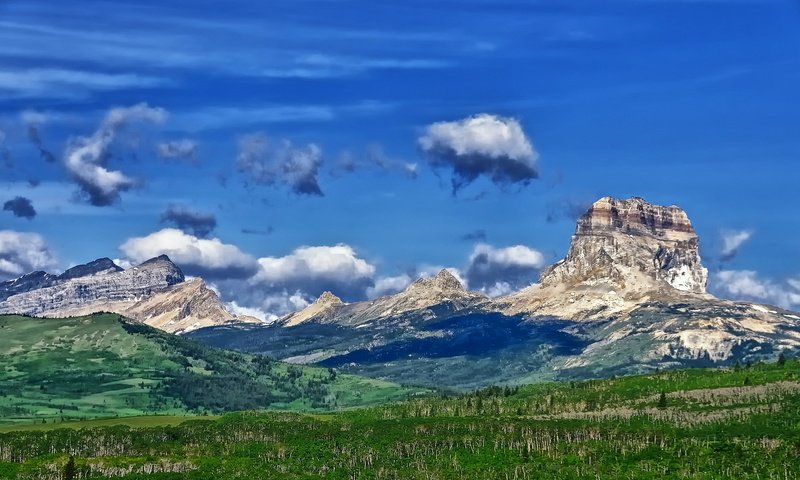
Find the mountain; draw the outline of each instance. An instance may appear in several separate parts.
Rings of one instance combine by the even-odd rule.
[[[541,273],[538,283],[505,297],[489,299],[479,293],[467,292],[447,270],[430,279],[420,279],[402,293],[369,301],[345,304],[329,293],[310,306],[271,325],[236,326],[201,329],[192,333],[195,338],[213,345],[267,354],[291,362],[337,367],[350,372],[407,383],[467,388],[497,383],[516,383],[552,379],[576,379],[644,372],[684,366],[715,366],[773,358],[780,352],[800,350],[800,315],[776,307],[720,300],[706,292],[708,272],[700,260],[699,239],[687,214],[680,207],[653,205],[640,198],[621,200],[605,197],[595,202],[579,220],[566,257]]]
[[[651,299],[669,300],[711,298],[705,295],[708,273],[701,263],[698,237],[686,213],[676,206],[664,207],[649,204],[640,198],[621,200],[606,197],[596,201],[579,220],[567,256],[541,273],[539,283],[497,302],[504,312],[512,314],[521,313],[531,316],[550,316],[573,319],[603,319],[626,314]]]
[[[466,291],[460,282],[448,270],[443,269],[436,276],[429,278],[421,278],[413,283],[404,291],[395,295],[385,296],[371,301],[346,304],[330,292],[326,292],[314,303],[302,310],[279,319],[278,323],[287,327],[310,321],[362,327],[371,322],[389,321],[409,312],[415,312],[417,318],[429,318],[437,315],[436,311],[446,310],[456,311],[488,301],[484,295]]]
[[[114,312],[172,333],[182,333],[193,329],[233,322],[254,322],[259,320],[248,317],[238,317],[225,310],[216,294],[198,278],[186,280],[181,270],[167,256],[162,255],[125,270],[105,258],[71,268],[59,275],[37,272],[0,284],[0,292],[5,292],[0,298],[0,314],[17,314],[52,317],[77,316],[98,312]]]
[[[68,420],[151,414],[179,415],[257,409],[302,410],[327,410],[365,405],[404,398],[421,390],[336,373],[325,369],[287,365],[264,357],[219,350],[127,320],[117,314],[96,314],[91,316],[55,319],[0,315],[0,413],[0,424],[42,422],[50,423]]]

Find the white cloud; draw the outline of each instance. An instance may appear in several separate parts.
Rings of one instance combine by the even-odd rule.
[[[106,166],[109,156],[109,149],[120,128],[132,121],[163,122],[167,115],[166,110],[151,107],[142,103],[129,107],[123,107],[111,109],[95,132],[90,137],[78,137],[71,140],[66,152],[65,165],[84,195],[91,204],[97,206],[107,206],[117,201],[121,192],[129,190],[137,184],[136,180],[119,171],[111,170]]]
[[[372,282],[376,267],[358,256],[355,250],[348,245],[340,244],[335,246],[305,246],[295,249],[291,254],[281,257],[264,257],[258,259],[259,271],[253,278],[253,282],[261,283],[272,287],[293,290],[301,290],[315,296],[326,290],[330,290],[338,294],[356,296],[363,293]]]
[[[738,300],[760,301],[777,305],[786,308],[792,308],[800,305],[800,281],[792,279],[782,282],[777,282],[773,280],[760,278],[757,272],[748,270],[724,270],[714,274],[714,288],[724,296]]]
[[[425,132],[418,140],[418,144],[434,167],[451,168],[453,172],[453,185],[454,191],[483,175],[496,184],[503,185],[516,183],[525,184],[538,177],[537,162],[539,156],[517,120],[489,114],[479,114],[459,121],[434,123],[426,127]]]
[[[174,228],[166,228],[143,237],[137,237],[129,239],[120,246],[120,250],[130,260],[135,263],[139,263],[160,255],[165,254],[188,274],[216,278],[247,278],[257,271],[258,265],[253,257],[244,253],[234,245],[226,244],[216,238],[210,239],[202,239]]]
[[[742,245],[752,237],[753,232],[749,230],[735,230],[731,231],[723,231],[722,236],[723,246],[720,254],[723,261],[731,260],[738,252]]]
[[[57,262],[42,236],[35,233],[19,232],[7,230],[0,230],[0,278],[17,277],[35,270],[42,270],[54,267]]]
[[[360,258],[353,247],[343,244],[332,246],[305,246],[297,248],[285,256],[262,257],[257,260],[258,272],[247,280],[239,280],[221,281],[216,283],[226,300],[233,301],[240,307],[257,309],[264,314],[258,317],[270,321],[288,313],[304,308],[312,302],[324,291],[330,291],[346,300],[362,300],[366,297],[368,289],[374,286],[376,267],[365,259]]]
[[[247,307],[241,306],[235,301],[224,304],[227,310],[237,316],[248,316],[256,318],[264,322],[270,322],[275,320],[276,316],[259,308]]]
[[[407,288],[414,280],[408,274],[403,274],[398,276],[384,277],[380,277],[376,279],[373,286],[367,288],[367,298],[375,298],[400,292]]]
[[[469,262],[465,274],[470,288],[482,291],[488,295],[495,296],[505,294],[533,283],[539,270],[546,265],[546,259],[541,252],[522,245],[498,248],[482,243],[475,246],[469,258]]]

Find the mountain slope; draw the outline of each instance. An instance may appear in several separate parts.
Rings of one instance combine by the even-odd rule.
[[[516,383],[550,379],[575,379],[643,372],[675,367],[722,365],[773,358],[781,351],[800,350],[800,315],[775,307],[716,299],[705,291],[708,274],[699,256],[699,239],[686,213],[677,206],[661,207],[637,198],[622,200],[605,197],[597,201],[579,220],[566,258],[541,273],[540,282],[503,298],[490,299],[465,290],[446,270],[433,279],[421,279],[402,293],[374,300],[345,305],[327,296],[304,310],[286,317],[275,325],[202,329],[194,337],[213,345],[269,354],[286,361],[334,366],[355,373],[409,383],[468,388],[495,383]]]
[[[389,383],[336,374],[326,369],[286,365],[263,357],[219,350],[139,324],[129,322],[114,314],[97,314],[92,316],[64,319],[48,319],[0,315],[0,422],[50,421],[148,414],[179,414],[254,409],[326,410],[362,405],[402,398],[419,390],[407,389]]]
[[[4,292],[5,298],[0,296],[0,314],[17,314],[53,317],[79,316],[99,312],[114,312],[172,333],[182,333],[193,329],[232,322],[255,322],[259,320],[248,317],[237,317],[226,310],[215,293],[205,285],[201,278],[186,281],[182,272],[167,256],[162,255],[125,270],[119,267],[107,258],[74,267],[57,276],[38,271],[0,285],[0,294]]]
[[[371,322],[385,323],[404,318],[411,312],[415,312],[414,317],[420,319],[436,317],[434,310],[444,310],[457,311],[483,303],[489,299],[480,293],[466,291],[458,280],[448,270],[443,269],[436,276],[429,278],[421,278],[413,283],[404,291],[394,295],[385,296],[369,301],[346,304],[329,292],[324,293],[316,302],[300,311],[286,316],[278,320],[279,324],[289,327],[305,322],[330,323],[362,327]]]

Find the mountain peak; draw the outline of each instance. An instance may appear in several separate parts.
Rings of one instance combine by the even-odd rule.
[[[663,287],[670,287],[684,292],[705,293],[708,273],[701,263],[699,252],[699,239],[686,213],[677,206],[662,206],[651,204],[639,197],[621,200],[610,197],[603,197],[594,203],[579,220],[566,258],[543,272],[540,280],[543,285],[596,285],[602,282],[619,291],[634,291],[657,290]]]
[[[342,300],[331,292],[329,291],[325,291],[318,298],[314,303],[315,304],[323,307],[340,305],[344,304]]]
[[[179,267],[166,255],[163,254],[145,261],[133,268],[140,270],[151,270],[157,273],[158,276],[164,275],[168,284],[173,285],[185,281],[185,276]]]
[[[59,280],[66,280],[88,276],[103,273],[112,273],[122,271],[123,269],[117,265],[110,259],[106,257],[103,257],[87,263],[69,268],[58,277]]]
[[[464,288],[460,281],[447,269],[443,269],[433,277],[421,277],[409,286],[408,290],[422,290],[455,291],[463,292]]]
[[[159,263],[168,263],[174,265],[174,264],[167,254],[162,254],[161,255],[149,259],[143,262],[138,265],[139,266],[149,265]]]

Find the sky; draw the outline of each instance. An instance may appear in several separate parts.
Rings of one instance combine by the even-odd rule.
[[[268,319],[306,305],[326,289],[351,302],[398,291],[419,276],[449,267],[471,289],[499,296],[535,282],[539,270],[565,256],[577,216],[601,196],[642,197],[653,203],[684,207],[700,236],[703,260],[710,271],[709,290],[720,296],[800,308],[800,188],[800,2],[793,0],[718,0],[402,1],[325,0],[190,2],[165,1],[0,2],[0,278],[13,278],[34,269],[52,271],[107,256],[126,266],[165,252],[190,275],[204,277],[233,309]]]

